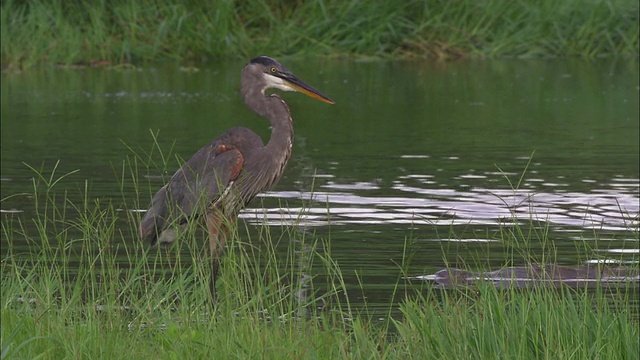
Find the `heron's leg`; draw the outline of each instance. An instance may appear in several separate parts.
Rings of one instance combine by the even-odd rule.
[[[229,232],[229,225],[222,212],[216,209],[211,209],[206,216],[206,223],[209,235],[210,253],[213,261],[210,282],[210,289],[213,297],[215,298],[215,283],[217,278],[219,266]]]

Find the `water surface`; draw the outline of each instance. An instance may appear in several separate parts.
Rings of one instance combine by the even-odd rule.
[[[557,263],[571,267],[600,262],[638,267],[639,185],[638,60],[538,60],[470,61],[445,64],[419,61],[371,62],[281,59],[288,68],[336,101],[333,107],[294,93],[282,95],[290,105],[295,124],[294,153],[282,180],[272,191],[260,195],[241,215],[250,231],[265,223],[277,239],[288,226],[295,226],[303,234],[332,241],[332,253],[352,286],[357,287],[359,273],[365,292],[353,291],[357,302],[366,296],[370,304],[387,302],[398,279],[407,276],[417,281],[447,265],[466,266],[481,263],[489,268],[521,264],[504,240],[506,233],[521,229],[534,239],[526,250],[534,258],[542,256],[545,238],[557,249]],[[181,71],[178,65],[166,64],[135,69],[102,69],[46,70],[2,74],[2,205],[3,219],[33,217],[32,181],[34,174],[24,163],[49,173],[59,160],[58,175],[78,170],[57,184],[59,191],[67,190],[69,198],[81,201],[86,188],[91,196],[130,210],[145,209],[152,194],[183,160],[229,127],[247,126],[268,140],[269,124],[246,109],[237,90],[242,63],[226,62],[205,65],[197,72]],[[125,207],[119,180],[124,165],[136,154],[152,151],[156,141],[170,161],[143,174],[139,205],[129,200]],[[124,199],[139,199],[134,184],[124,183]],[[284,254],[296,238],[286,238],[278,244]],[[150,155],[157,165],[163,163],[157,151]],[[7,253],[7,241],[2,233],[2,256]]]

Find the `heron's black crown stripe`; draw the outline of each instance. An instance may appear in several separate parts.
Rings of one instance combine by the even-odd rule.
[[[268,66],[276,64],[276,61],[273,59],[269,57],[265,56],[260,56],[254,58],[249,61],[250,64],[260,64],[266,66]]]

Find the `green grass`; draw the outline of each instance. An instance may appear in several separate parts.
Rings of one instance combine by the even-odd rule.
[[[637,359],[640,333],[633,290],[613,291],[577,289],[500,290],[488,284],[446,291],[424,284],[398,283],[385,320],[379,321],[362,305],[352,304],[339,264],[332,258],[330,240],[306,236],[291,229],[280,239],[272,239],[266,227],[259,239],[243,239],[235,232],[224,258],[217,302],[212,305],[208,288],[208,253],[199,227],[191,225],[181,240],[168,249],[151,249],[137,241],[138,213],[118,209],[140,209],[139,199],[122,198],[121,204],[92,198],[87,185],[82,189],[84,200],[75,204],[59,185],[68,174],[59,174],[54,170],[34,169],[33,218],[24,218],[17,214],[2,216],[3,255],[0,270],[1,359],[131,358],[140,359],[260,358],[275,359],[303,358],[450,359],[534,358],[581,359]],[[137,174],[149,166],[163,168],[169,156],[152,152],[124,160],[118,179],[123,187],[145,188]],[[504,235],[506,244],[519,239],[515,256],[524,248],[529,235],[516,231]],[[275,251],[279,241],[289,244],[287,255]],[[407,255],[398,271],[400,276],[408,260]],[[159,156],[163,159],[154,165],[149,159]],[[13,245],[27,242],[28,248]]]
[[[1,3],[1,62],[5,68],[22,69],[39,64],[108,64],[139,63],[148,61],[175,60],[190,62],[210,61],[224,57],[248,58],[260,54],[276,56],[293,55],[377,57],[387,58],[410,57],[433,57],[441,59],[453,59],[469,57],[639,56],[639,32],[638,2],[633,0],[568,1],[486,0],[429,1],[409,0],[404,2],[343,0],[277,2],[268,0],[247,1],[183,2],[177,4],[167,1],[141,2],[130,0],[100,1],[24,1],[8,0]]]

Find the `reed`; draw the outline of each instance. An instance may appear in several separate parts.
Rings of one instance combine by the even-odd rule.
[[[386,359],[493,358],[634,358],[640,351],[637,339],[640,335],[633,289],[615,291],[576,289],[501,290],[487,284],[447,291],[425,284],[412,284],[407,276],[397,285],[408,290],[395,292],[385,321],[374,321],[366,306],[352,304],[340,265],[332,257],[330,239],[320,239],[289,229],[281,239],[273,238],[265,227],[259,239],[248,239],[235,231],[224,259],[217,302],[212,303],[209,293],[207,252],[198,226],[189,226],[178,242],[167,249],[150,249],[136,240],[139,199],[95,200],[88,185],[82,186],[83,200],[75,203],[57,186],[70,174],[58,174],[56,166],[50,170],[34,168],[33,204],[35,217],[26,219],[17,214],[2,217],[3,254],[0,269],[2,359],[127,358],[145,359],[168,358],[382,358]],[[152,167],[164,168],[171,155],[155,152],[133,154],[123,162],[118,178],[122,186],[146,187],[139,175]],[[281,240],[288,244],[286,255],[275,250]],[[401,316],[391,316],[398,300]],[[513,232],[504,236],[521,238],[525,232]],[[16,242],[28,243],[28,250],[15,247]],[[410,260],[407,254],[400,268]]]
[[[400,4],[381,0],[363,2],[355,0],[301,1],[274,2],[267,0],[247,1],[185,2],[116,0],[78,1],[7,0],[1,3],[1,60],[4,68],[23,69],[37,64],[70,65],[111,65],[171,60],[194,63],[228,57],[248,58],[260,53],[275,56],[293,55],[377,57],[381,58],[424,57],[446,59],[477,57],[637,56],[639,48],[638,2],[633,0],[601,1],[568,0],[518,1],[489,0],[485,1],[405,1]]]

